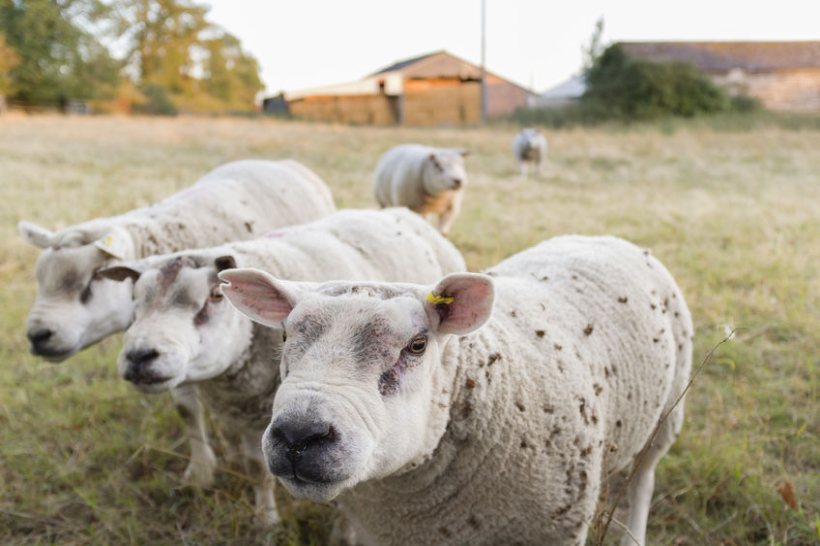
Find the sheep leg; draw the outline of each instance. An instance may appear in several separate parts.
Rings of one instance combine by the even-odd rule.
[[[526,161],[523,160],[519,162],[521,176],[525,178],[527,177],[528,171],[528,166]]]
[[[213,483],[215,470],[217,462],[215,455],[209,444],[208,438],[205,426],[204,413],[202,406],[198,398],[195,387],[191,385],[184,385],[171,390],[171,395],[179,415],[183,418],[187,428],[187,435],[190,447],[190,460],[182,478],[187,482],[200,487],[208,487]]]
[[[278,524],[280,520],[274,495],[275,478],[268,471],[261,448],[261,434],[252,432],[242,434],[241,448],[247,471],[253,482],[256,516],[262,524],[272,526]]]
[[[460,190],[453,193],[451,200],[446,210],[440,215],[439,222],[439,231],[446,236],[448,234],[453,223],[460,212],[462,204],[463,194],[463,190]]]
[[[356,546],[361,543],[357,540],[357,535],[351,521],[343,513],[339,512],[335,520],[327,543],[336,546]]]
[[[646,546],[646,531],[654,486],[655,469],[659,461],[666,453],[674,442],[680,429],[683,418],[683,406],[679,405],[672,412],[666,420],[661,424],[657,434],[634,470],[632,478],[628,486],[627,495],[629,510],[627,526],[629,532],[625,532],[621,542],[621,546]]]

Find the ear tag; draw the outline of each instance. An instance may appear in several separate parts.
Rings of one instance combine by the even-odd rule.
[[[434,305],[443,304],[448,305],[454,303],[454,297],[441,295],[431,292],[426,295],[426,300],[429,304]]]
[[[110,233],[103,238],[94,243],[97,248],[116,259],[123,259],[125,255],[124,241],[118,238],[113,234]]]

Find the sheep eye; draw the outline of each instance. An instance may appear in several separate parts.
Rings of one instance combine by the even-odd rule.
[[[85,286],[80,295],[80,303],[85,304],[91,299],[92,293],[92,289],[91,285],[93,281],[93,279]]]
[[[212,291],[210,295],[210,300],[214,302],[218,302],[222,300],[224,296],[221,292],[218,287],[213,290]]]
[[[283,329],[282,334],[282,341],[283,343],[286,342],[287,338],[287,335],[285,331]]]
[[[426,336],[418,336],[409,343],[406,348],[410,353],[418,355],[424,353],[427,344],[427,340]]]

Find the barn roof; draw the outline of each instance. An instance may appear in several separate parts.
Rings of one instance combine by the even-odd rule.
[[[740,69],[750,72],[768,72],[782,70],[809,68],[820,68],[820,41],[768,41],[746,42],[621,42],[620,44],[628,55],[647,60],[658,62],[687,62],[706,72],[727,72],[734,69]]]
[[[369,94],[375,94],[384,91],[389,95],[399,95],[402,91],[402,79],[425,79],[456,76],[465,80],[478,80],[481,75],[480,67],[444,50],[429,53],[398,61],[356,81],[288,92],[286,94],[287,100],[295,100],[314,95],[323,96]],[[491,86],[494,81],[503,81],[530,93],[525,87],[489,71],[486,71]],[[386,88],[381,90],[382,83],[386,83]]]
[[[405,78],[418,78],[422,79],[457,76],[463,79],[479,79],[481,75],[481,67],[445,50],[439,50],[433,52],[397,61],[367,76],[369,78],[393,74],[400,74]],[[529,92],[526,88],[515,82],[486,69],[486,73],[490,80],[500,80]]]
[[[406,59],[395,62],[369,75],[370,76],[374,76],[390,72],[399,71],[408,66],[427,58],[440,53],[446,53],[442,50],[430,53],[429,53]]]

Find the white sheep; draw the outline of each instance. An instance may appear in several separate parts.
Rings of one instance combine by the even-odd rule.
[[[418,216],[403,208],[383,211],[341,211],[313,223],[278,230],[257,239],[130,262],[101,271],[99,275],[118,280],[135,279],[136,318],[126,333],[117,366],[122,376],[144,391],[155,392],[183,385],[197,385],[202,401],[232,430],[241,430],[242,451],[255,477],[256,506],[260,516],[269,523],[279,521],[271,487],[273,478],[267,471],[260,448],[262,435],[270,419],[273,396],[279,383],[279,368],[275,356],[281,353],[282,333],[255,324],[222,300],[217,273],[238,266],[264,268],[282,278],[317,281],[334,279],[393,280],[430,283],[444,274],[465,270],[464,260],[454,246]],[[306,327],[322,329],[318,322]]]
[[[95,219],[55,232],[28,222],[20,222],[19,231],[25,240],[44,250],[36,262],[37,296],[28,318],[28,334],[32,353],[52,361],[61,361],[82,349],[126,328],[133,318],[132,283],[118,283],[99,277],[97,271],[120,261],[247,238],[277,227],[314,220],[334,211],[331,192],[316,174],[295,161],[246,160],[229,163],[216,168],[190,187],[154,205],[111,217]],[[185,477],[198,485],[206,485],[211,482],[215,460],[207,441],[200,407],[194,391],[184,386],[172,394],[188,426],[193,456]]]
[[[528,172],[528,166],[532,166],[535,174],[540,175],[542,168],[542,163],[546,160],[547,152],[547,143],[546,139],[542,133],[536,129],[532,128],[523,128],[515,137],[513,141],[513,152],[516,160],[519,164],[522,176],[527,176]]]
[[[270,469],[293,494],[318,501],[335,500],[362,544],[583,544],[607,480],[620,471],[636,467],[627,495],[630,511],[624,543],[643,545],[656,464],[673,443],[683,422],[683,405],[674,403],[683,392],[690,372],[692,323],[685,301],[669,272],[648,252],[615,237],[556,237],[514,256],[483,274],[453,274],[431,287],[409,284],[332,282],[319,285],[279,280],[260,271],[232,270],[221,273],[224,294],[251,319],[285,331],[287,338],[281,358],[282,379],[262,446]]]
[[[376,200],[381,207],[404,206],[430,219],[442,234],[448,234],[453,222],[460,212],[465,188],[468,182],[463,159],[470,152],[462,149],[434,148],[417,144],[405,144],[393,148],[384,154],[379,161],[374,175],[374,191]]]

